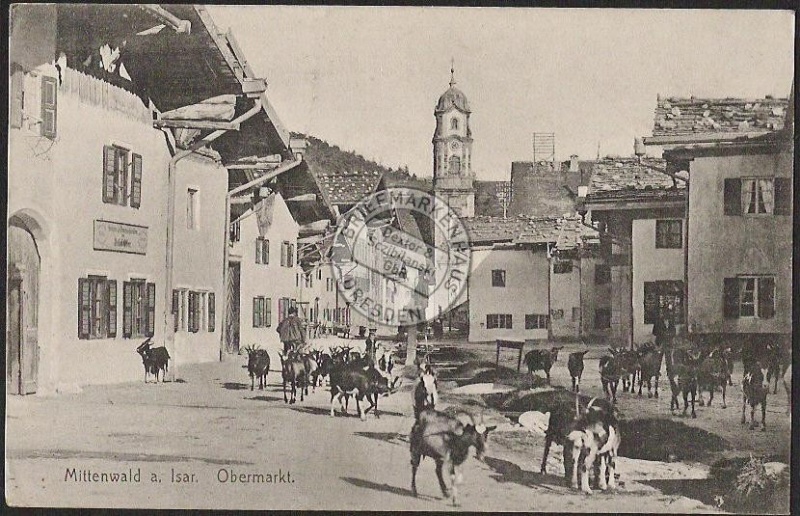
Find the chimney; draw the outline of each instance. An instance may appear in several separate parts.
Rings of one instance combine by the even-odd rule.
[[[291,138],[290,141],[289,147],[296,160],[303,160],[303,156],[308,145],[308,141],[304,138]]]
[[[572,155],[570,156],[569,165],[569,172],[578,172],[579,170],[578,155]]]
[[[646,156],[646,149],[642,138],[636,137],[634,141],[634,147],[635,155],[640,158]]]

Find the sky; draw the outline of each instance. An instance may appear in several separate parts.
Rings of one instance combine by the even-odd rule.
[[[651,135],[657,95],[687,97],[788,97],[794,73],[794,17],[791,11],[715,10],[542,9],[533,8],[251,6],[209,6],[209,11],[220,30],[230,28],[255,74],[268,80],[267,95],[287,129],[312,135],[391,167],[408,166],[418,176],[432,176],[432,139],[435,123],[433,112],[439,96],[449,87],[451,58],[454,62],[456,86],[467,96],[472,112],[473,168],[480,180],[509,180],[512,161],[531,160],[533,132],[555,133],[556,160],[575,154],[584,159],[608,155],[632,155],[634,137]]]

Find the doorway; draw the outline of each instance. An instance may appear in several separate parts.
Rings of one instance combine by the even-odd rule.
[[[241,264],[238,262],[230,262],[228,268],[228,284],[226,287],[226,294],[227,298],[226,307],[227,312],[226,316],[225,341],[226,353],[238,354],[240,343],[240,284]]]
[[[37,389],[39,356],[38,331],[40,257],[34,237],[21,221],[12,217],[8,230],[7,309],[6,347],[7,365],[7,392],[21,395],[35,393]]]

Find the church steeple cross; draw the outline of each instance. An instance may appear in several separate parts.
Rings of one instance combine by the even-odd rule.
[[[454,58],[451,58],[451,75],[450,86],[453,87],[456,83],[455,79],[454,78]]]

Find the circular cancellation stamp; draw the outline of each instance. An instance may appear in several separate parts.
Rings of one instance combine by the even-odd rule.
[[[339,292],[352,309],[358,311],[371,322],[388,326],[409,326],[437,317],[440,312],[434,309],[433,298],[440,300],[436,306],[446,310],[459,303],[467,283],[470,267],[471,256],[467,230],[456,212],[442,199],[426,191],[404,187],[391,187],[364,198],[342,217],[337,225],[331,255],[331,263]]]

